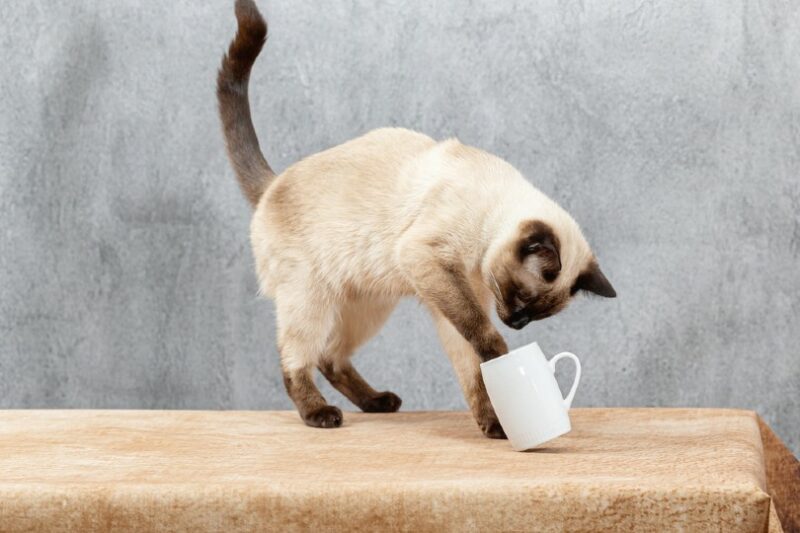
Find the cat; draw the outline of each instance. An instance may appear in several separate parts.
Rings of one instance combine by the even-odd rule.
[[[237,0],[234,7],[239,27],[218,72],[217,95],[227,152],[243,193],[254,209],[251,225],[251,242],[261,293],[275,299],[278,343],[285,386],[303,421],[312,427],[333,428],[344,422],[339,408],[328,404],[313,381],[315,367],[351,402],[366,412],[395,412],[402,402],[393,392],[379,392],[366,382],[349,361],[354,351],[377,332],[402,297],[417,296],[431,312],[442,344],[453,365],[473,416],[486,437],[505,438],[480,377],[479,363],[507,353],[507,345],[489,318],[493,306],[502,322],[516,330],[561,311],[580,290],[611,298],[617,296],[573,218],[502,159],[453,139],[438,142],[423,134],[400,128],[379,129],[299,161],[277,176],[263,157],[250,115],[248,91],[249,73],[267,38],[267,24],[252,0]]]

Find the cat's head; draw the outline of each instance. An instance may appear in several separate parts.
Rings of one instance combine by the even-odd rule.
[[[519,330],[530,322],[551,316],[564,309],[575,295],[582,291],[612,298],[616,296],[616,292],[601,270],[593,254],[576,224],[570,218],[560,218],[556,222],[531,219],[520,222],[496,248],[488,266],[486,282],[494,294],[498,316],[506,325]]]

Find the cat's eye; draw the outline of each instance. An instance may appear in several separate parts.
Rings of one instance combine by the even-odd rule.
[[[540,243],[530,243],[525,248],[525,255],[538,254],[544,256],[555,256],[556,254],[555,250],[551,247],[547,245]]]
[[[531,254],[536,252],[542,248],[542,245],[539,243],[533,243],[528,245],[525,249],[526,254]]]

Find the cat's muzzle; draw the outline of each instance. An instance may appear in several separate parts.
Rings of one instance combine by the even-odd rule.
[[[526,310],[522,310],[512,314],[505,322],[509,326],[514,329],[520,330],[529,323],[532,319]]]

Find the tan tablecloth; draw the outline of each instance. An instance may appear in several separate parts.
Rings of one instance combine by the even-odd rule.
[[[506,441],[484,439],[468,413],[452,412],[377,414],[347,413],[344,428],[329,430],[306,428],[294,412],[89,411],[0,411],[0,531],[218,531],[365,530],[448,531],[494,530],[581,531],[782,531],[775,510],[786,520],[797,520],[798,463],[766,426],[763,446],[759,418],[749,411],[666,409],[573,409],[573,432],[534,452],[514,453]],[[771,498],[768,477],[782,486]]]

